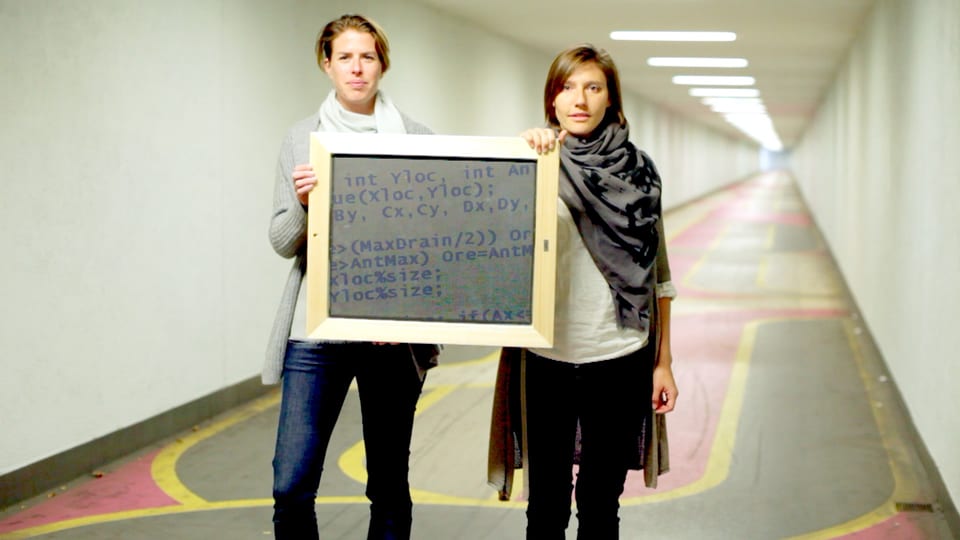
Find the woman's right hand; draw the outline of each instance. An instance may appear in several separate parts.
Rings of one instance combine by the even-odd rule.
[[[295,166],[292,175],[294,185],[299,202],[304,206],[308,205],[310,191],[316,186],[317,182],[311,163],[301,164]]]
[[[562,143],[567,134],[566,130],[561,131],[558,136],[551,128],[532,128],[522,132],[520,135],[538,154],[543,154],[553,150],[557,143]]]

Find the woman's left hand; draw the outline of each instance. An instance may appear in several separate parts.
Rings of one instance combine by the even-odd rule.
[[[671,367],[669,363],[662,363],[655,367],[653,373],[653,388],[652,403],[656,413],[667,413],[674,410],[678,394],[678,390],[674,378]]]

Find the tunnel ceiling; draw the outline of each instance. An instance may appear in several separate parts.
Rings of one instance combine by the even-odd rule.
[[[673,75],[752,75],[756,80],[755,86],[783,144],[789,148],[799,139],[837,73],[875,0],[535,0],[419,0],[420,2],[553,56],[565,47],[585,41],[607,49],[618,63],[624,88],[657,104],[737,137],[745,135],[688,93],[690,87],[673,84]],[[709,43],[614,41],[608,35],[614,30],[683,30],[736,32],[737,41]],[[747,68],[683,68],[647,66],[647,58],[657,56],[682,57],[737,57],[749,60]]]

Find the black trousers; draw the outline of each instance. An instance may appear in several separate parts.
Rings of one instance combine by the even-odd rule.
[[[643,415],[651,412],[652,368],[649,350],[644,349],[620,358],[584,364],[575,364],[547,359],[528,352],[526,368],[527,443],[528,473],[527,540],[562,540],[571,515],[571,493],[574,488],[573,471],[578,422],[580,427],[579,466],[575,484],[579,540],[611,540],[619,537],[619,504],[632,454],[636,453]]]

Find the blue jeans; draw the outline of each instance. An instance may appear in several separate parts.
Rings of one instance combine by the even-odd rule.
[[[280,415],[274,461],[274,524],[276,539],[319,539],[315,509],[315,499],[330,438],[352,380],[356,377],[359,393],[368,478],[365,494],[371,503],[368,540],[409,539],[412,516],[412,507],[408,479],[408,465],[415,407],[423,384],[417,373],[409,345],[375,345],[367,343],[323,344],[289,341],[284,363]]]
[[[573,364],[540,357],[528,351],[526,364],[527,464],[529,476],[526,537],[530,540],[564,540],[571,513],[571,492],[573,488],[573,470],[578,422],[580,427],[580,452],[575,497],[577,505],[578,540],[616,540],[619,534],[619,502],[642,424],[640,414],[651,409],[652,367],[648,348],[624,357],[584,364]]]

